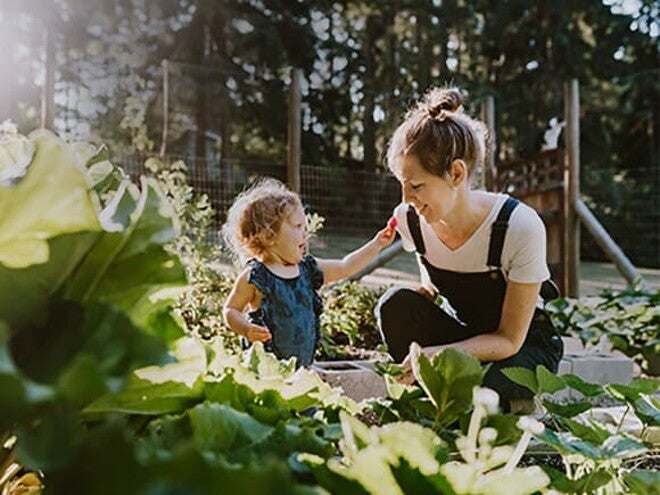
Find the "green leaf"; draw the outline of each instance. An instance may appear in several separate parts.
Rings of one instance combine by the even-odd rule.
[[[497,429],[497,437],[492,446],[507,445],[516,443],[519,439],[521,435],[521,431],[516,425],[519,419],[518,416],[510,414],[494,414],[485,418],[484,427],[491,427]]]
[[[532,391],[537,396],[539,392],[539,383],[536,374],[531,370],[521,367],[509,367],[501,370],[504,375],[515,383],[525,387]]]
[[[630,489],[630,493],[634,493],[637,495],[660,495],[660,471],[640,470],[636,470],[632,471],[626,472],[623,475],[623,479],[625,483]]]
[[[565,428],[579,438],[595,445],[596,446],[600,446],[605,440],[609,438],[611,434],[607,429],[603,428],[592,422],[588,425],[566,418],[558,418],[558,422]]]
[[[640,418],[647,426],[660,426],[660,401],[654,397],[641,394],[637,399],[632,402],[632,406],[635,412],[636,416]]]
[[[281,361],[273,354],[265,351],[262,343],[254,343],[247,352],[247,367],[249,371],[261,377],[270,377],[275,376],[277,377],[290,375],[295,369],[295,358],[291,358],[285,361]]]
[[[634,438],[622,435],[614,435],[605,440],[602,445],[603,459],[626,459],[644,454],[649,451],[643,442]]]
[[[434,356],[432,364],[420,351],[418,361],[411,357],[413,368],[413,372],[425,391],[436,407],[435,420],[439,427],[447,426],[457,420],[459,416],[470,408],[472,399],[472,391],[474,387],[480,385],[483,379],[484,371],[479,361],[469,354],[460,350],[449,348]],[[413,351],[415,343],[411,347],[411,356],[415,355]]]
[[[278,391],[274,390],[265,390],[256,396],[255,401],[247,404],[246,412],[259,421],[265,424],[274,425],[282,421],[286,421],[291,417],[291,413],[289,405],[282,397]]]
[[[61,235],[47,240],[49,247],[49,257],[48,262],[19,269],[10,269],[0,264],[0,321],[5,320],[15,331],[28,324],[38,324],[44,321],[42,317],[51,298],[58,292],[96,241],[100,235],[97,231]]]
[[[436,408],[440,408],[444,404],[443,393],[447,394],[442,381],[429,360],[416,343],[412,343],[410,347],[410,357],[413,373],[417,381],[435,406]]]
[[[602,386],[586,382],[576,375],[572,374],[566,374],[561,376],[566,384],[570,387],[587,397],[595,397],[603,394],[604,390]]]
[[[172,382],[153,384],[141,381],[121,392],[104,396],[98,399],[89,405],[83,410],[83,414],[92,417],[109,413],[120,413],[129,414],[152,415],[180,412],[190,407],[202,399],[203,386],[201,381],[197,382],[194,387],[189,387],[182,383]]]
[[[612,478],[612,474],[603,470],[599,470],[594,472],[590,472],[575,480],[569,478],[563,473],[547,465],[540,466],[551,479],[550,487],[554,488],[562,493],[568,493],[581,495],[584,494],[592,494],[599,488],[610,482]]]
[[[424,476],[418,469],[411,466],[406,459],[400,459],[399,464],[390,466],[391,471],[401,490],[404,494],[451,495],[458,495],[448,480],[440,473],[435,474],[431,476]]]
[[[638,378],[627,384],[624,389],[619,386],[615,387],[616,389],[620,390],[622,394],[634,398],[639,393],[650,395],[657,393],[660,389],[660,379],[656,378]]]
[[[67,465],[75,454],[82,434],[82,429],[76,411],[66,406],[56,404],[42,411],[39,421],[33,422],[18,429],[17,434],[18,439],[17,446],[17,462],[30,469],[48,470],[62,467]]]
[[[170,206],[154,180],[142,179],[142,189],[136,202],[133,198],[133,187],[124,187],[117,192],[118,200],[108,207],[112,211],[107,216],[117,232],[105,232],[66,283],[65,298],[84,301],[99,301],[113,304],[125,311],[137,326],[144,326],[149,317],[150,311],[159,311],[161,306],[145,303],[165,288],[185,285],[186,277],[182,264],[177,258],[168,254],[163,247],[177,232],[178,225]],[[177,294],[172,293],[170,299],[174,299]]]
[[[9,430],[19,421],[25,419],[29,408],[26,396],[25,386],[20,378],[17,375],[0,372],[0,389],[3,393],[0,393],[0,411],[3,411],[0,415],[0,432],[4,432]]]
[[[84,406],[107,392],[107,387],[104,378],[105,378],[96,360],[88,354],[81,354],[76,357],[62,374],[59,379],[58,384],[58,388],[63,395],[80,407]]]
[[[602,458],[601,450],[596,446],[589,442],[584,441],[568,432],[555,432],[549,429],[545,429],[544,432],[536,436],[541,440],[553,447],[563,455],[579,454],[590,459],[598,460]]]
[[[342,411],[340,414],[341,426],[343,434],[343,441],[342,452],[346,458],[351,459],[355,458],[360,450],[368,446],[373,440],[369,429],[365,424]]]
[[[539,394],[547,393],[551,394],[566,387],[566,384],[563,379],[550,371],[542,365],[538,365],[536,368],[536,376],[539,387]]]
[[[220,453],[224,454],[242,449],[251,450],[252,446],[260,442],[272,432],[273,428],[263,424],[253,418],[248,414],[237,411],[230,407],[219,404],[200,404],[188,411],[193,432],[193,440],[200,451],[215,456]]]
[[[564,417],[569,418],[573,417],[579,414],[592,408],[592,404],[588,402],[580,402],[565,404],[560,404],[545,400],[543,402],[544,407],[551,413],[560,416]]]
[[[97,231],[101,230],[95,206],[91,200],[85,176],[68,145],[49,132],[43,130],[33,132],[29,137],[36,145],[36,151],[25,176],[19,183],[13,186],[0,186],[0,211],[4,212],[0,218],[0,264],[9,268],[18,269],[47,262],[50,255],[48,240],[62,234],[68,233]]]
[[[156,362],[161,362],[166,355],[166,349],[161,339],[142,333],[136,329],[121,311],[109,306],[95,304],[84,307],[72,302],[64,302],[54,299],[42,316],[44,321],[39,325],[26,326],[12,337],[11,346],[15,363],[27,376],[44,383],[55,383],[79,353],[85,353],[93,357],[102,372],[109,375],[123,376],[137,367]],[[39,359],[35,359],[35,353],[38,348]]]

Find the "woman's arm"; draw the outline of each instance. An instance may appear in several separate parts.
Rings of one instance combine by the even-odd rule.
[[[324,283],[326,283],[347,278],[356,273],[363,268],[385,247],[390,245],[395,237],[393,227],[386,227],[378,232],[373,238],[361,247],[347,255],[341,259],[316,259],[319,268],[324,274]]]
[[[495,332],[477,335],[455,343],[439,346],[424,347],[423,351],[429,358],[444,349],[450,347],[464,350],[483,362],[496,361],[502,360],[512,356],[519,351],[526,337],[534,313],[541,283],[519,283],[509,281],[507,285],[499,326]],[[409,366],[408,357],[404,362],[404,368]]]
[[[248,267],[238,276],[234,285],[223,307],[223,317],[228,326],[235,332],[240,335],[245,337],[252,342],[266,342],[272,338],[271,334],[268,328],[250,323],[246,317],[244,311],[248,305],[258,305],[258,300],[260,295],[254,286],[248,282],[250,270]]]

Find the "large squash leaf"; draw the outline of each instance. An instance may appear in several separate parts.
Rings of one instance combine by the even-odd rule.
[[[66,233],[97,231],[101,230],[97,210],[92,200],[84,172],[68,145],[48,131],[40,130],[32,133],[29,138],[36,146],[36,150],[25,176],[16,185],[0,186],[0,264],[10,268],[22,268],[47,262],[50,254],[48,240]]]

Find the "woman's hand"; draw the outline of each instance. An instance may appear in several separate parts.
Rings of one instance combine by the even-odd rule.
[[[435,301],[437,295],[438,294],[422,286],[421,286],[416,289],[416,293],[417,292],[432,302],[436,302]]]
[[[254,324],[249,324],[244,331],[244,336],[251,342],[266,342],[272,339],[272,335],[267,327],[262,326]]]
[[[406,385],[411,385],[415,382],[415,378],[413,374],[412,369],[410,358],[410,355],[407,355],[403,362],[401,364],[402,374],[395,377],[396,381],[397,381]]]
[[[401,363],[401,367],[403,374],[397,377],[396,376],[396,380],[401,383],[408,385],[412,385],[416,379],[413,373],[411,361],[411,356],[409,353]],[[448,346],[435,346],[431,347],[422,348],[422,353],[430,360],[438,353]]]

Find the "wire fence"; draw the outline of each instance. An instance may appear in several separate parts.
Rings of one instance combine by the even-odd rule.
[[[375,230],[384,227],[394,208],[400,200],[400,188],[393,176],[383,169],[375,172],[341,167],[330,167],[301,165],[301,198],[308,213],[315,213],[325,218],[324,231],[330,234],[363,236],[373,234]],[[198,194],[206,194],[215,211],[214,227],[217,231],[225,221],[227,211],[236,196],[261,177],[273,177],[285,183],[287,178],[286,164],[254,160],[231,160],[231,164],[218,160],[172,155],[167,155],[163,161],[170,164],[177,160],[186,162],[188,182]],[[134,156],[122,157],[122,164],[127,173],[134,176],[146,173],[142,159]]]
[[[585,171],[581,186],[581,195],[611,236],[636,266],[660,268],[660,197],[657,193],[660,188],[660,176],[655,168],[636,169],[634,178],[624,172],[609,170]],[[329,167],[302,165],[301,170],[301,197],[308,213],[316,213],[325,219],[323,231],[327,236],[338,235],[366,238],[385,225],[394,207],[400,202],[400,188],[393,176],[383,169],[374,172],[346,167]],[[165,160],[168,164],[181,158],[186,162],[189,182],[196,192],[207,195],[216,213],[213,229],[208,242],[218,242],[217,232],[225,220],[226,212],[236,196],[259,177],[270,176],[286,182],[286,167],[283,163],[249,160],[232,160],[230,164],[217,160],[168,155]],[[581,258],[586,261],[610,261],[586,230],[582,228],[581,245]],[[144,172],[141,161],[135,157],[124,159],[124,167],[128,173],[136,175]]]
[[[613,239],[637,267],[660,268],[660,194],[660,174],[657,168],[649,167],[625,171],[605,170],[584,171],[581,181],[581,196]],[[587,231],[582,228],[581,243],[581,259],[591,261],[609,261]]]

